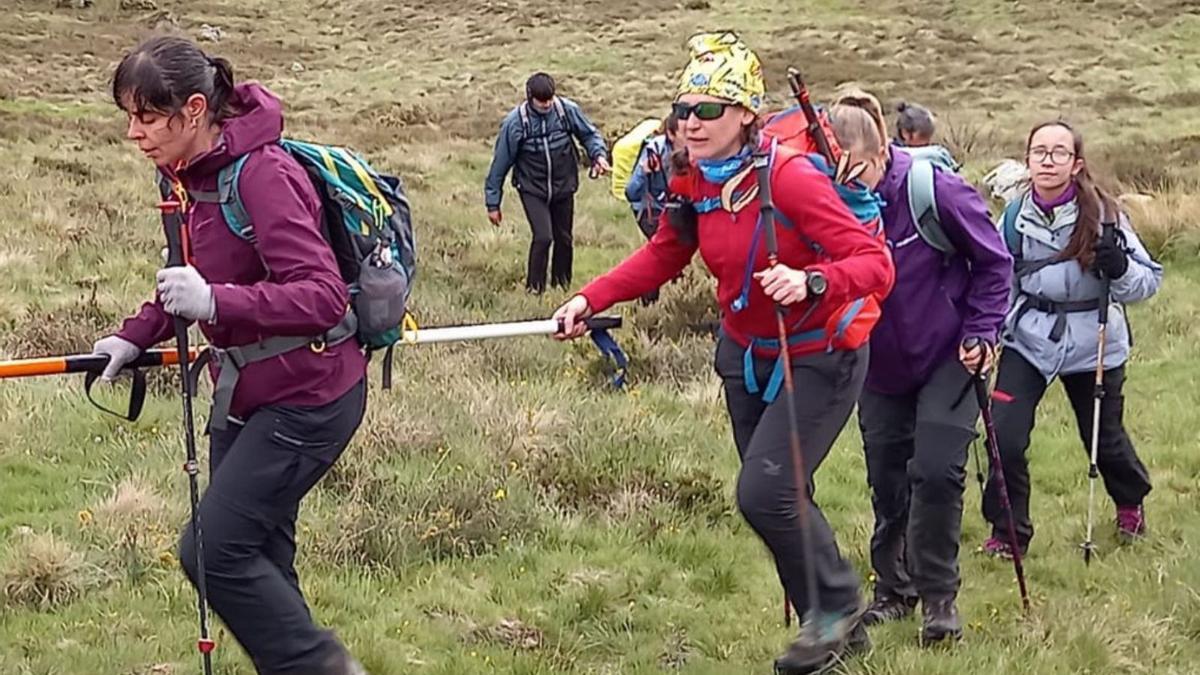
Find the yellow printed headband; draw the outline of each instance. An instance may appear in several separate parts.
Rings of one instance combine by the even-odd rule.
[[[763,107],[765,92],[765,85],[760,62],[756,54],[732,31],[696,34],[688,40],[689,60],[680,77],[676,98],[686,94],[704,94],[734,102],[756,113]]]

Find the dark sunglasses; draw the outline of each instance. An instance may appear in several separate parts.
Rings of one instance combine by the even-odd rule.
[[[693,104],[677,103],[672,104],[672,113],[678,121],[686,121],[693,113],[700,120],[709,121],[718,119],[723,116],[727,108],[739,105],[734,103],[718,102],[702,102]]]

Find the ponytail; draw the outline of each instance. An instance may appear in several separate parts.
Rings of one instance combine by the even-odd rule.
[[[128,112],[154,111],[173,116],[179,113],[188,98],[196,94],[203,95],[207,99],[209,122],[218,124],[237,113],[233,108],[234,78],[231,64],[223,58],[207,56],[192,40],[172,35],[163,35],[150,38],[125,55],[115,71],[112,82],[112,97],[117,106]]]

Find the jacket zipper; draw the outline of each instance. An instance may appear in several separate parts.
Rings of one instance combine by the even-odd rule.
[[[544,151],[547,163],[547,202],[552,201],[552,194],[553,166],[549,147],[547,123],[547,116],[543,116],[542,120],[543,142]]]

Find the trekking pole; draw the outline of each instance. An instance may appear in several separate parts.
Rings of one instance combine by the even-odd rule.
[[[192,532],[196,551],[198,604],[200,635],[196,645],[202,655],[204,675],[212,675],[211,653],[216,645],[209,635],[208,610],[202,532],[199,513],[198,467],[194,428],[192,390],[188,369],[188,322],[180,317],[174,317],[174,326],[178,363],[180,367],[183,416],[187,461],[183,467],[189,478]],[[179,267],[185,265],[184,240],[184,224],[180,201],[166,201],[159,204],[168,244],[168,267]]]
[[[977,443],[972,442],[971,454],[973,455],[977,482],[980,488],[982,495],[986,488],[985,485],[985,477],[979,455]]]
[[[796,411],[796,401],[784,308],[780,303],[775,304],[779,345],[788,415],[790,449],[793,461],[797,514],[801,531],[801,544],[805,559],[805,580],[808,605],[805,619],[815,619],[819,609],[817,580],[814,562],[814,551],[809,524],[808,501],[808,487],[799,435],[799,424]],[[754,155],[754,165],[758,175],[760,210],[765,237],[769,267],[773,268],[778,265],[778,245],[775,228],[775,214],[770,189],[770,154],[759,152]],[[790,622],[787,608],[789,604],[785,589],[785,621]]]
[[[1103,382],[1106,333],[1110,295],[1110,280],[1106,274],[1099,272],[1101,285],[1100,300],[1098,308],[1098,335],[1097,360],[1094,381],[1092,427],[1089,472],[1089,492],[1087,512],[1086,539],[1082,544],[1085,566],[1089,566],[1095,548],[1093,541],[1094,507],[1096,480],[1099,476],[1098,465],[1098,451],[1101,405],[1105,394]],[[1115,238],[1115,228],[1113,223],[1107,222],[1102,224],[1101,238],[1110,244]]]
[[[109,357],[105,355],[91,354],[75,354],[77,355],[58,356],[11,360],[0,360],[0,379],[8,379],[59,374],[90,373],[100,374],[108,364]],[[175,365],[179,363],[179,355],[176,349],[151,349],[145,351],[134,360],[124,365],[123,370]],[[194,347],[188,351],[188,361],[195,361],[198,351]]]
[[[811,101],[808,89],[799,70],[793,67],[788,67],[787,72],[788,83],[807,121],[807,131],[817,146],[819,152],[832,167],[837,165],[829,143]],[[770,208],[770,221],[766,228],[769,232],[768,247],[769,254],[776,248],[772,242],[774,238],[774,212],[772,204]],[[785,588],[784,609],[784,619],[785,627],[790,626],[791,616]],[[785,363],[785,380],[790,381],[790,355]],[[781,334],[785,334],[781,307],[778,311]],[[789,419],[795,431],[797,425],[794,419]],[[794,452],[798,454],[798,436]],[[811,552],[811,546],[807,547],[806,556]],[[769,186],[766,188],[760,187],[760,192],[765,189],[769,192]],[[815,598],[815,592],[810,590]],[[794,417],[794,412],[790,414]]]
[[[811,102],[809,92],[799,70],[790,66],[787,71],[787,78],[794,96],[799,104],[808,124],[808,131],[810,136],[816,144],[819,152],[831,166],[836,166],[836,160],[833,155],[830,144],[820,124],[815,110]]]
[[[982,362],[972,378],[985,429],[985,441],[989,451],[989,455],[995,474],[996,485],[1006,518],[1010,545],[1012,549],[1012,557],[1024,611],[1028,614],[1030,605],[1021,552],[1015,529],[1012,507],[1006,483],[993,420],[988,379],[989,375]],[[982,347],[982,342],[974,338],[964,344],[968,349],[978,346]]]
[[[6,379],[61,374],[82,373],[86,374],[84,383],[85,395],[90,403],[102,411],[130,421],[137,421],[143,408],[147,391],[146,377],[142,369],[177,364],[180,358],[177,350],[153,349],[145,351],[132,361],[124,365],[122,370],[131,373],[132,379],[128,411],[123,413],[112,410],[100,404],[92,395],[93,386],[109,363],[109,356],[101,354],[85,354],[0,361],[0,379]],[[195,360],[198,355],[197,349],[189,349],[187,355],[189,361]]]
[[[422,344],[538,335],[550,335],[562,331],[562,321],[557,319],[539,320],[426,328],[422,329],[411,325],[404,327],[401,338],[405,344]],[[585,323],[590,330],[599,331],[622,327],[622,319],[618,316],[598,316],[586,319]]]

